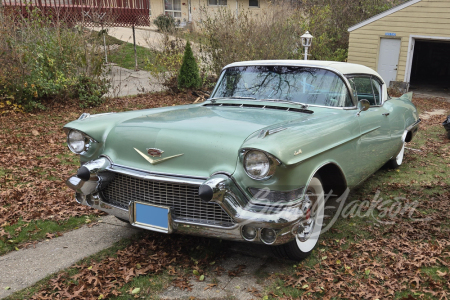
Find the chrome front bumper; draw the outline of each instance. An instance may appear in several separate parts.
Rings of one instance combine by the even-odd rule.
[[[75,176],[70,177],[66,182],[69,187],[76,191],[76,199],[78,203],[100,210],[124,220],[128,220],[133,226],[145,229],[167,233],[174,233],[194,235],[230,240],[258,242],[273,245],[283,244],[293,240],[301,222],[305,219],[302,209],[294,207],[273,207],[257,206],[252,203],[228,174],[217,174],[208,179],[192,178],[162,174],[155,174],[140,170],[136,170],[121,166],[109,164],[102,170],[92,170],[90,179],[85,181]],[[111,172],[123,174],[140,179],[176,183],[187,183],[202,186],[207,185],[214,191],[210,201],[217,203],[233,220],[232,226],[222,226],[177,220],[169,216],[169,227],[166,231],[139,224],[135,221],[134,206],[131,200],[127,209],[109,204],[102,197],[101,189],[112,179],[108,176]],[[276,234],[276,239],[272,242],[266,242],[261,239],[261,229],[273,229]],[[256,237],[249,240],[243,237],[242,232],[243,226],[250,226],[257,230]],[[91,165],[99,166],[98,162],[94,161]],[[90,168],[89,162],[82,167]]]

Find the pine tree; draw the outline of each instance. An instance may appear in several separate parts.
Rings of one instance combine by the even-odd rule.
[[[194,57],[189,40],[186,44],[183,60],[178,76],[178,88],[199,88],[201,84],[201,79],[200,79],[198,66]]]

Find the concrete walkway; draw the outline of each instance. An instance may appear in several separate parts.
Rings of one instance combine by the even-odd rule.
[[[7,297],[13,293],[30,286],[49,275],[58,272],[75,264],[81,260],[111,246],[116,242],[125,238],[129,238],[140,230],[118,220],[113,216],[105,216],[100,224],[91,228],[86,226],[66,233],[60,237],[38,243],[35,248],[31,247],[12,252],[0,257],[0,298]],[[212,265],[209,271],[210,275],[203,281],[191,280],[192,291],[187,291],[171,286],[161,292],[160,297],[166,299],[178,299],[192,297],[203,299],[226,299],[231,298],[247,300],[256,298],[247,289],[254,288],[262,292],[266,283],[257,274],[266,273],[271,274],[282,271],[290,262],[279,261],[273,258],[269,247],[256,244],[234,242],[229,245],[227,258],[219,263],[224,269],[222,275],[215,276],[213,270],[217,265]],[[237,269],[244,264],[245,271],[239,277],[229,277],[227,272]],[[208,284],[216,283],[214,288],[208,288]]]
[[[106,76],[111,79],[111,86],[108,93],[104,96],[111,97],[117,97],[132,96],[152,92],[158,92],[165,89],[149,72],[140,70],[136,71],[122,68],[112,63],[107,68],[108,72]],[[135,28],[136,45],[151,49],[160,51],[163,47],[163,35],[155,31],[155,28],[150,27],[146,28]],[[108,29],[108,35],[116,38],[124,42],[133,43],[132,29],[128,27],[113,27]],[[97,31],[101,30],[101,28],[94,27],[93,30]]]
[[[139,231],[138,230],[112,216],[105,216],[100,224],[91,228],[84,226],[80,229],[71,231],[66,233],[61,237],[38,243],[35,248],[31,247],[12,252],[0,257],[0,298],[3,298],[11,294],[34,284],[47,276],[69,267],[84,258],[94,254],[113,245],[116,242],[124,238],[128,238]]]
[[[147,71],[135,71],[123,68],[118,66],[114,64],[109,64],[107,69],[108,71],[107,77],[111,80],[111,86],[107,95],[105,96],[114,98],[118,97],[131,96],[145,93],[162,91],[165,89],[163,85]]]
[[[164,35],[160,33],[155,31],[152,27],[144,28],[136,28],[135,31],[136,45],[151,49],[160,51],[163,49],[162,42],[164,38]],[[122,41],[130,43],[133,43],[133,35],[131,27],[111,27],[107,29],[109,35]],[[94,27],[93,30],[97,31],[101,31],[101,28]]]

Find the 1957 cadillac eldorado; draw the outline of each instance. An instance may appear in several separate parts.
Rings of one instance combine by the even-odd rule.
[[[76,120],[65,125],[69,149],[80,156],[81,166],[76,174],[67,180],[67,185],[76,192],[76,199],[79,203],[104,211],[137,227],[160,232],[188,234],[273,245],[278,252],[289,258],[297,260],[308,256],[319,240],[324,212],[325,194],[332,193],[338,195],[357,185],[385,164],[395,168],[402,164],[405,143],[411,141],[417,131],[420,120],[409,93],[397,98],[389,97],[386,86],[379,74],[367,67],[348,63],[317,61],[274,60],[239,62],[225,67],[209,99],[202,103],[128,112],[91,115],[84,113]]]

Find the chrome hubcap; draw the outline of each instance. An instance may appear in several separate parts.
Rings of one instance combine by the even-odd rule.
[[[316,201],[316,196],[312,194],[309,190],[305,196],[305,200],[303,204],[301,209],[303,213],[306,217],[300,222],[297,233],[297,237],[299,241],[304,242],[308,240],[312,233],[315,225],[315,211],[317,208],[315,207]]]

